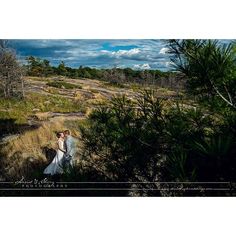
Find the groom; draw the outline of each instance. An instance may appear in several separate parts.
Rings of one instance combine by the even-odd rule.
[[[74,158],[76,151],[76,144],[75,140],[71,135],[70,131],[68,130],[66,130],[62,133],[64,133],[65,140],[64,144],[65,142],[65,149],[66,151],[64,157],[64,164],[66,168],[68,167],[72,167],[73,165]]]

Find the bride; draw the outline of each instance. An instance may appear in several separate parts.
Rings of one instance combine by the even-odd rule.
[[[64,147],[64,136],[63,132],[58,132],[56,135],[58,139],[57,142],[58,147],[56,155],[53,160],[47,167],[44,171],[43,173],[49,175],[62,174],[63,172],[62,164],[63,160],[64,154],[66,151]]]

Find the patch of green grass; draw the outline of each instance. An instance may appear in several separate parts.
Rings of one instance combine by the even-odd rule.
[[[6,99],[0,98],[0,119],[15,119],[17,123],[21,124],[22,123],[26,123],[28,117],[36,112],[50,112],[48,111],[55,112],[85,112],[86,110],[84,106],[81,102],[76,101],[72,99],[65,98],[61,96],[45,95],[38,94],[32,93],[27,95],[27,96],[24,100],[12,99]]]
[[[79,89],[82,89],[82,86],[73,84],[67,82],[61,81],[50,81],[52,82],[48,82],[46,85],[53,87],[59,88],[72,89],[77,89],[75,88]]]

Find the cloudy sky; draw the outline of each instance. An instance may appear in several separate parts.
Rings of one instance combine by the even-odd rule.
[[[57,65],[63,60],[67,66],[76,67],[83,66],[87,66],[99,68],[124,67],[129,67],[135,69],[152,69],[169,70],[169,58],[166,52],[166,47],[164,41],[158,40],[149,40],[142,39],[138,40],[11,40],[11,44],[16,51],[21,60],[30,55],[49,60],[52,65]]]

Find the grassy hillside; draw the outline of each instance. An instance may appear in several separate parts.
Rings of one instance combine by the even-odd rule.
[[[148,88],[135,83],[125,84],[121,87],[113,83],[109,83],[102,81],[86,79],[74,79],[59,77],[46,78],[40,77],[25,77],[26,95],[23,100],[15,99],[0,99],[0,123],[5,125],[0,126],[1,136],[1,155],[5,157],[1,160],[4,177],[19,177],[22,175],[37,175],[37,173],[42,173],[42,168],[44,168],[50,160],[50,151],[52,156],[56,141],[55,132],[66,129],[70,129],[75,137],[79,138],[80,134],[77,127],[98,104],[106,104],[113,96],[124,95],[132,99],[136,97],[138,91]],[[176,97],[176,92],[163,88],[156,88],[160,97]],[[29,169],[28,165],[32,165]],[[46,158],[49,154],[49,159]]]

